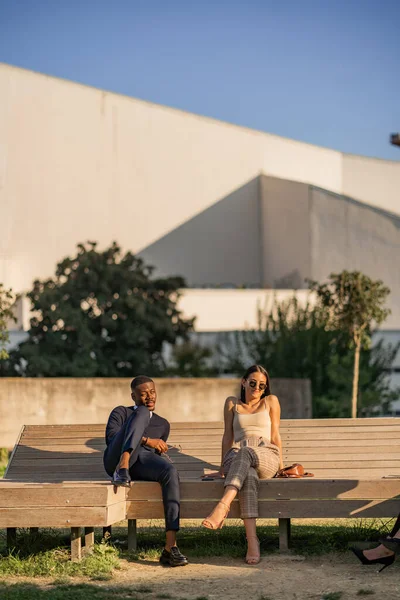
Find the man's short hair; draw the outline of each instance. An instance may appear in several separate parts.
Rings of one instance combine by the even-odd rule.
[[[131,382],[130,386],[132,391],[137,387],[142,384],[147,383],[154,383],[154,382],[150,377],[142,375],[143,376],[138,376],[134,378]]]

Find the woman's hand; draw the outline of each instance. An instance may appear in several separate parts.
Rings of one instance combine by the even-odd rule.
[[[148,447],[156,450],[156,452],[162,453],[166,453],[168,450],[168,445],[161,439],[154,439],[148,438],[145,444]]]

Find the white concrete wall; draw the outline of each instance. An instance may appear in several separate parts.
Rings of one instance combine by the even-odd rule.
[[[262,220],[262,266],[263,270],[262,287],[269,288],[281,288],[299,289],[306,286],[305,279],[312,276],[310,247],[309,202],[310,186],[301,183],[275,178],[261,176],[260,181],[260,197]]]
[[[396,214],[400,214],[400,163],[397,161],[388,161],[353,155],[348,155],[344,154],[342,165],[342,193],[355,199],[378,207],[383,208]]]
[[[400,252],[400,220],[359,203],[316,189],[311,189],[309,218],[310,222],[310,247],[312,267],[312,278],[322,282],[331,272],[339,272],[344,269],[360,271],[373,279],[382,280],[390,289],[387,305],[392,311],[382,328],[389,329],[400,329],[400,269],[396,267]]]
[[[259,178],[256,178],[186,222],[138,254],[146,263],[156,265],[159,277],[175,273],[183,276],[190,287],[207,286],[241,286],[262,287],[262,263],[261,226],[259,192]]]
[[[394,192],[399,188],[400,164],[354,157],[347,158],[338,152],[255,131],[35,73],[3,64],[0,72],[0,281],[18,291],[30,288],[33,279],[52,275],[56,261],[73,252],[76,243],[92,239],[105,246],[115,239],[125,248],[137,252],[144,251],[172,231],[222,200],[227,198],[256,178],[260,173],[315,185],[337,193],[345,192],[380,207],[400,212]],[[211,280],[225,281],[223,267],[210,260]],[[244,270],[249,258],[238,253],[239,270]]]
[[[293,297],[294,292],[290,290],[271,290],[259,289],[255,290],[245,289],[241,290],[205,289],[189,289],[183,291],[179,306],[186,318],[197,316],[195,328],[199,332],[226,332],[257,328],[258,324],[258,310],[270,312],[273,307],[275,299],[279,303]],[[298,290],[296,294],[300,305],[304,306],[309,298],[308,290]]]

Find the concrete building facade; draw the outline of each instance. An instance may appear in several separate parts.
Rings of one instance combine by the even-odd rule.
[[[0,63],[0,280],[17,290],[29,288],[33,279],[52,275],[57,260],[73,251],[76,243],[91,239],[103,246],[115,239],[124,248],[150,256],[155,244],[185,224],[212,231],[215,235],[212,260],[208,260],[206,273],[200,261],[208,247],[208,239],[198,240],[193,259],[193,274],[185,273],[190,284],[217,284],[228,281],[268,286],[274,281],[267,272],[260,273],[260,244],[256,241],[260,220],[259,188],[261,175],[305,184],[354,199],[377,208],[400,214],[400,163],[353,156],[225,123],[9,66]],[[220,253],[234,257],[234,271],[227,273],[227,262],[215,260]],[[290,244],[283,229],[279,239],[280,252]],[[300,213],[300,197],[295,201]],[[221,225],[225,226],[225,235],[221,236]],[[237,228],[238,216],[243,224]]]
[[[248,286],[258,298],[267,288],[301,289],[306,277],[323,281],[333,270],[358,269],[385,282],[392,290],[390,302],[392,315],[384,326],[392,338],[400,339],[400,272],[396,266],[400,243],[400,162],[355,156],[260,132],[2,64],[0,66],[0,282],[20,293],[30,288],[34,279],[52,276],[57,261],[74,252],[77,243],[95,239],[102,248],[115,240],[126,250],[132,250],[157,268],[158,275],[182,274],[192,288]],[[206,334],[208,315],[218,315],[219,290],[210,290],[195,307],[196,290],[188,290],[181,302],[188,302]],[[235,330],[254,317],[237,310]],[[230,289],[229,294],[240,306],[241,290]]]

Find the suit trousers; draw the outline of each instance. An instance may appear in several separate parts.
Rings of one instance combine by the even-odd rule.
[[[141,446],[141,442],[144,432],[150,421],[150,412],[145,406],[139,406],[124,424],[121,429],[111,440],[104,453],[103,461],[106,472],[112,476],[120,460],[121,454],[126,451],[130,451],[129,472],[132,480],[141,481],[154,481],[160,483],[162,492],[166,530],[179,531],[180,507],[180,500],[179,477],[177,470],[166,458],[153,452],[152,449]]]
[[[242,448],[233,448],[228,451],[223,461],[223,471],[226,476],[224,486],[234,486],[239,492],[239,500],[241,515],[241,519],[254,518],[258,518],[258,502],[259,480],[266,479],[274,477],[280,466],[280,454],[279,449],[275,444],[268,443],[263,446],[255,447],[246,446]]]

